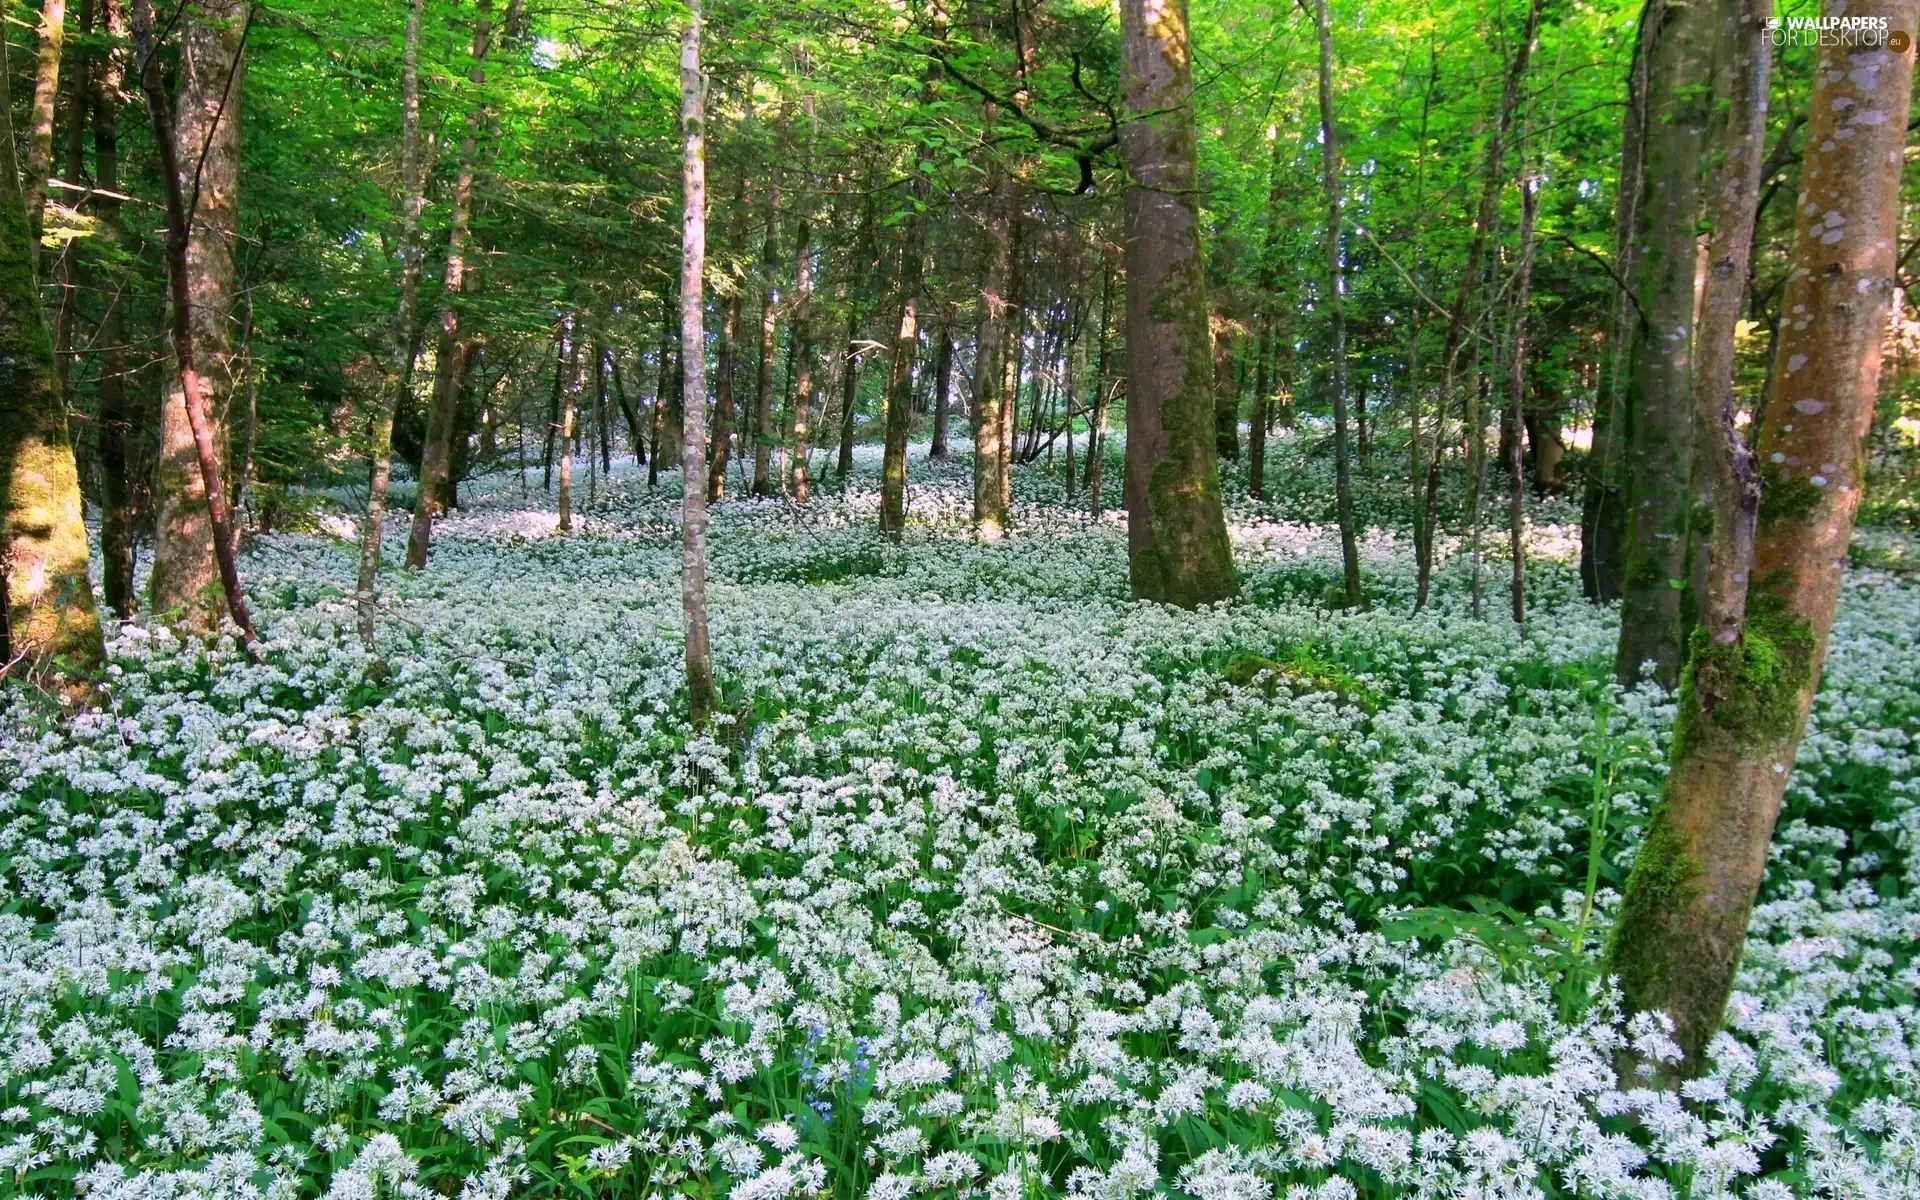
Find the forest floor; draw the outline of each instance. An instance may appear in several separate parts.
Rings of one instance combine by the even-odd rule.
[[[378,671],[354,635],[351,538],[262,536],[242,563],[269,649],[265,666],[136,621],[117,632],[110,710],[52,729],[17,709],[0,726],[0,1190],[101,1198],[602,1195],[1126,1197],[1173,1189],[1201,1200],[1491,1195],[1920,1196],[1920,772],[1920,585],[1903,573],[1852,570],[1726,1031],[1685,1099],[1613,1073],[1620,1047],[1668,1053],[1657,1021],[1621,1021],[1598,973],[1610,912],[1663,769],[1668,698],[1607,683],[1618,614],[1581,600],[1565,503],[1539,514],[1525,640],[1506,617],[1505,561],[1489,563],[1486,621],[1471,617],[1464,555],[1443,567],[1431,608],[1411,614],[1411,557],[1387,476],[1361,486],[1370,611],[1322,607],[1339,565],[1324,469],[1280,442],[1276,501],[1230,503],[1246,601],[1188,614],[1128,602],[1123,514],[1090,518],[1039,465],[1016,475],[1016,535],[994,546],[967,537],[969,465],[915,463],[905,544],[876,538],[876,463],[806,505],[729,500],[713,516],[711,617],[724,714],[710,737],[688,739],[679,692],[677,486],[622,465],[561,538],[538,477],[492,476],[437,531],[429,570],[385,573]]]

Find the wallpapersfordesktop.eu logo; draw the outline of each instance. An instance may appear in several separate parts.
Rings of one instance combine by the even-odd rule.
[[[1777,47],[1804,46],[1839,47],[1869,49],[1883,47],[1902,54],[1913,43],[1909,34],[1891,28],[1889,18],[1884,16],[1840,17],[1822,16],[1777,18],[1768,20],[1766,32],[1771,44]]]

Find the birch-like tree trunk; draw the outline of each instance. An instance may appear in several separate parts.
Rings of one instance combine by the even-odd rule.
[[[707,725],[714,703],[713,671],[707,618],[705,536],[707,523],[706,492],[698,483],[706,477],[706,369],[703,312],[705,257],[705,178],[704,83],[700,63],[701,0],[688,0],[689,14],[681,36],[680,83],[681,126],[684,139],[683,178],[684,203],[680,303],[684,410],[681,478],[695,482],[683,488],[682,604],[690,722],[697,730]]]
[[[1719,171],[1694,397],[1703,437],[1711,439],[1714,501],[1707,588],[1683,686],[1670,775],[1628,882],[1608,960],[1630,1008],[1670,1013],[1689,1074],[1703,1068],[1705,1048],[1722,1021],[1780,807],[1824,659],[1863,479],[1863,443],[1877,396],[1887,307],[1894,289],[1901,172],[1912,88],[1916,0],[1869,0],[1847,8],[1848,17],[1883,18],[1909,42],[1898,54],[1885,45],[1821,46],[1814,71],[1791,271],[1785,290],[1776,379],[1751,454],[1737,433],[1731,383],[1732,331],[1745,278],[1767,91],[1766,0],[1721,0],[1738,26],[1728,136]]]
[[[1196,129],[1193,109],[1190,34],[1186,0],[1122,0],[1122,91],[1127,117],[1119,141],[1131,177],[1126,197],[1128,407],[1126,484],[1131,588],[1136,597],[1189,607],[1237,596],[1238,585],[1223,513],[1214,441],[1206,300],[1197,211]]]
[[[422,153],[420,124],[419,49],[424,0],[411,0],[405,33],[401,86],[402,124],[399,170],[399,295],[389,333],[389,402],[376,411],[372,442],[372,462],[367,513],[363,529],[357,584],[359,637],[370,650],[373,645],[377,577],[381,558],[381,542],[391,470],[392,430],[396,412],[409,393],[412,376],[414,335],[423,252],[421,230],[427,157]]]

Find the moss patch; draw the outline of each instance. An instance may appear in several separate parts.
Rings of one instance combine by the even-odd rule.
[[[1682,675],[1679,714],[1673,742],[1673,756],[1676,761],[1685,754],[1701,720],[1709,720],[1744,750],[1789,738],[1800,720],[1801,692],[1811,678],[1815,646],[1811,625],[1788,612],[1783,603],[1765,590],[1756,590],[1749,600],[1749,610],[1742,640],[1730,645],[1712,643],[1704,628],[1693,629],[1688,663]]]
[[[1671,980],[1670,933],[1676,914],[1698,894],[1699,862],[1688,854],[1666,822],[1664,806],[1655,813],[1631,871],[1606,954],[1606,972],[1617,976],[1630,1009],[1667,1006]]]
[[[1814,513],[1824,493],[1805,477],[1788,475],[1771,463],[1763,469],[1762,488],[1758,511],[1759,522],[1764,527],[1786,520],[1804,519]]]
[[[1277,683],[1284,682],[1305,690],[1333,693],[1341,703],[1355,704],[1368,713],[1378,712],[1381,698],[1361,681],[1336,664],[1321,659],[1306,645],[1297,646],[1291,661],[1283,662],[1257,654],[1246,654],[1233,659],[1222,671],[1223,678],[1235,687],[1261,687],[1269,693]]]

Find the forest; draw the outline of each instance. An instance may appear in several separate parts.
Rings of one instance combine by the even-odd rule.
[[[0,0],[0,1197],[106,1200],[811,1200],[1920,1199],[1920,308],[1920,172],[1910,172],[1917,0],[86,0]]]

